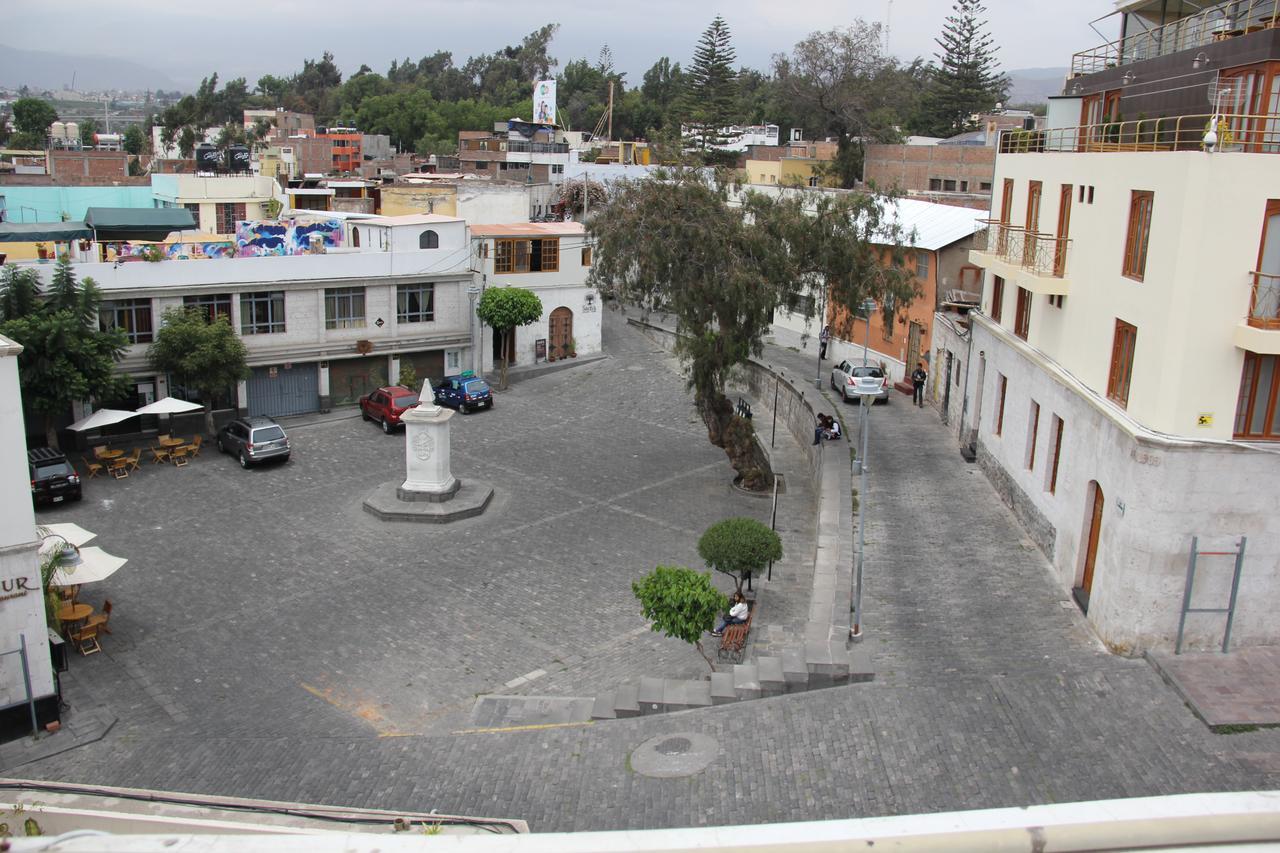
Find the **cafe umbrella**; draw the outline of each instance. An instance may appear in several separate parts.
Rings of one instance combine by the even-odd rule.
[[[136,412],[112,409],[99,409],[88,416],[68,426],[69,430],[79,432],[103,428],[138,416]]]

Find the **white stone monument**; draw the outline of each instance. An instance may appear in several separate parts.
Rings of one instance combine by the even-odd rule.
[[[453,476],[450,467],[450,420],[455,412],[436,405],[429,381],[424,383],[418,405],[400,416],[405,428],[406,479],[398,484],[395,480],[382,483],[364,501],[364,510],[386,521],[409,521],[431,523],[448,523],[480,515],[486,510],[494,493],[493,486],[470,478],[465,482]]]
[[[406,479],[396,492],[401,501],[426,501],[441,502],[451,499],[462,484],[450,471],[450,420],[455,412],[435,405],[430,382],[425,381],[421,392],[419,404],[402,415],[401,420],[405,427]]]

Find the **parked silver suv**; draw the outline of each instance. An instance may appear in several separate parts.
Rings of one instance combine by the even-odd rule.
[[[270,417],[255,416],[233,420],[222,427],[217,434],[216,443],[219,452],[236,455],[241,466],[247,469],[250,465],[274,459],[287,461],[291,451],[289,439],[282,428]]]

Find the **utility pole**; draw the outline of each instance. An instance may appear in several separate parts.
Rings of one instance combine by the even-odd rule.
[[[612,142],[612,122],[614,99],[614,84],[613,80],[609,80],[608,85],[608,112],[607,137],[606,142]]]

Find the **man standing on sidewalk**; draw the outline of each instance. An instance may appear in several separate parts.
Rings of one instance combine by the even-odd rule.
[[[825,359],[828,346],[831,334],[829,325],[824,325],[820,332],[819,337],[820,350],[819,355],[820,360]]]
[[[917,367],[913,372],[911,376],[913,387],[913,403],[919,407],[923,407],[924,387],[927,380],[927,374],[923,361],[917,363]]]

